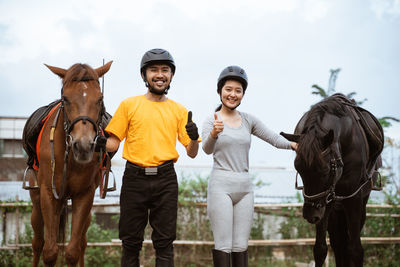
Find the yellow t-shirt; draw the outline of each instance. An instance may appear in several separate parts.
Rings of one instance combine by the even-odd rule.
[[[188,117],[188,110],[182,105],[169,99],[162,102],[154,102],[147,99],[145,95],[141,95],[128,98],[122,101],[105,130],[117,136],[121,142],[126,137],[123,150],[123,158],[135,164],[146,167],[151,166],[157,166],[169,160],[177,161],[179,155],[176,149],[176,139],[185,146],[189,145],[190,140],[185,127]]]

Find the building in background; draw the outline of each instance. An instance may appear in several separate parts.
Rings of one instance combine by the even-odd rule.
[[[22,181],[24,171],[26,167],[26,158],[27,156],[23,148],[22,141],[22,134],[24,126],[27,120],[27,117],[10,117],[0,116],[0,181]]]

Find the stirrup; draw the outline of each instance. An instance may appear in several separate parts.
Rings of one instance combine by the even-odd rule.
[[[371,182],[371,190],[377,191],[381,191],[383,187],[382,186],[382,178],[380,172],[376,171],[374,171],[373,175],[372,173]],[[377,174],[376,178],[377,178],[375,182],[373,178],[374,174]]]
[[[110,169],[107,173],[107,171],[104,172],[101,183],[103,188],[100,193],[100,198],[103,199],[106,197],[108,191],[109,192],[116,191],[116,181],[115,176],[112,170]],[[113,185],[112,187],[108,187],[109,177],[109,175],[110,171],[113,177]]]
[[[26,190],[40,189],[39,188],[37,181],[36,172],[32,168],[28,166],[25,170],[24,172],[22,188]],[[26,178],[29,170],[31,170],[33,172],[34,178],[34,184],[33,186],[27,185]]]

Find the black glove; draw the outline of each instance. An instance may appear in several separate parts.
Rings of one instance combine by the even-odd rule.
[[[100,152],[101,149],[104,152],[106,152],[106,148],[107,138],[104,136],[98,136],[96,140],[95,148],[95,152]]]
[[[185,127],[186,127],[187,134],[188,134],[191,140],[193,140],[197,141],[199,137],[198,130],[198,129],[195,123],[193,122],[192,121],[192,113],[190,110],[188,113],[188,121]]]

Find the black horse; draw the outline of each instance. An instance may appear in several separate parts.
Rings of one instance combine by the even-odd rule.
[[[378,176],[376,171],[381,165],[380,154],[383,148],[383,130],[379,123],[373,115],[341,94],[335,94],[314,105],[301,119],[297,125],[293,135],[280,133],[289,140],[298,142],[298,147],[294,165],[303,182],[303,187],[298,187],[296,178],[296,188],[303,190],[304,203],[303,208],[303,216],[308,222],[316,225],[316,241],[313,249],[316,266],[322,266],[327,255],[326,230],[329,234],[330,243],[335,255],[336,266],[363,266],[363,249],[361,244],[360,235],[366,216],[366,206],[374,180]]]

